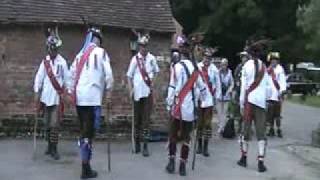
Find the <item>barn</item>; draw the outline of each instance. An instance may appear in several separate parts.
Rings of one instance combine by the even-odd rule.
[[[16,131],[17,133],[30,130],[32,122],[33,106],[32,108],[33,93],[32,91],[33,79],[38,66],[45,54],[45,40],[44,31],[49,27],[56,24],[59,28],[59,33],[63,41],[63,45],[61,49],[61,53],[70,64],[81,47],[86,29],[82,19],[84,19],[88,22],[102,27],[104,35],[103,45],[110,57],[115,79],[115,86],[112,99],[113,103],[112,113],[110,118],[115,121],[129,121],[132,115],[131,106],[131,101],[126,90],[126,80],[125,75],[131,55],[129,43],[132,36],[132,28],[136,29],[149,31],[151,36],[150,50],[158,59],[161,70],[160,76],[156,81],[156,96],[157,102],[154,109],[153,120],[153,128],[157,129],[160,127],[164,128],[167,120],[167,113],[164,106],[164,97],[166,93],[166,89],[168,76],[168,58],[170,51],[171,42],[173,35],[176,31],[175,23],[171,10],[170,4],[168,0],[97,0],[93,1],[83,0],[3,0],[0,6],[0,79],[1,83],[0,90],[0,126],[3,132]],[[70,120],[74,113],[70,106],[69,110]],[[8,130],[9,126],[14,129]]]

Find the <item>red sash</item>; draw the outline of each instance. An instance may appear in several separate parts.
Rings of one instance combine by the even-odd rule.
[[[280,86],[276,79],[275,72],[274,74],[274,69],[271,67],[268,68],[268,73],[271,77],[274,85],[278,91],[280,90]]]
[[[248,101],[248,97],[250,93],[258,87],[262,80],[264,76],[265,72],[265,67],[263,64],[262,67],[260,71],[258,73],[257,77],[254,81],[246,91],[245,95],[244,114],[244,120],[247,121],[251,121],[252,119],[252,114],[251,105]]]
[[[53,72],[52,67],[50,64],[50,60],[43,60],[46,71],[52,85],[59,95],[60,100],[59,109],[58,117],[59,119],[63,116],[64,112],[64,103],[62,97],[64,93],[64,88],[60,86],[60,85],[55,76]]]
[[[150,104],[150,109],[154,108],[153,107],[153,104],[155,100],[154,99],[151,87],[152,82],[147,72],[146,71],[145,67],[142,61],[143,61],[143,58],[139,58],[137,54],[136,57],[136,59],[138,68],[143,79],[146,84],[150,89],[150,99],[151,97]]]
[[[202,77],[204,81],[207,85],[212,95],[213,97],[215,93],[215,89],[212,88],[212,84],[209,80],[208,70],[208,66],[205,65],[202,67],[201,76]]]
[[[198,77],[199,73],[198,71],[194,71],[191,76],[188,80],[187,82],[181,90],[179,94],[176,98],[176,104],[175,104],[173,109],[172,116],[176,119],[181,119],[181,106],[186,96],[190,91],[193,87]]]
[[[77,87],[80,77],[82,71],[84,66],[88,60],[89,58],[89,56],[96,46],[97,45],[92,45],[90,46],[86,49],[81,57],[79,62],[76,65],[76,73],[75,77],[74,90],[72,96],[73,102],[75,106],[77,101],[76,93]]]
[[[138,68],[141,74],[143,79],[149,88],[151,88],[151,82],[152,82],[146,71],[145,66],[144,67],[142,60],[143,62],[143,59],[138,57],[138,55],[136,55],[136,59]]]

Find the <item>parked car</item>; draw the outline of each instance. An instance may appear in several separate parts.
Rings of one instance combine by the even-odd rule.
[[[311,81],[311,80],[306,79],[306,77],[301,73],[293,73],[288,75],[287,76],[287,93],[288,95],[295,94],[301,94],[305,95],[309,94],[312,95],[316,95],[317,93],[320,89],[320,83],[316,83]]]

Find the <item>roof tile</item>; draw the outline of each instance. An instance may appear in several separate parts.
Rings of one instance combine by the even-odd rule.
[[[175,30],[171,8],[168,0],[96,0],[94,1],[84,0],[9,0],[2,0],[5,2],[0,4],[0,23],[50,23],[54,22],[70,24],[83,24],[81,16],[85,17],[90,23],[98,25],[128,28],[136,28],[164,32],[174,32]]]

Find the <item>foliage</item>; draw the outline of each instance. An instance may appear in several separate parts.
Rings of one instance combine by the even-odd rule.
[[[283,62],[296,62],[305,59],[304,42],[305,37],[301,29],[296,26],[297,20],[296,12],[299,7],[305,4],[309,0],[221,0],[171,0],[174,15],[184,28],[186,34],[198,31],[206,33],[205,43],[212,46],[220,46],[220,55],[228,57],[236,64],[239,58],[235,55],[243,49],[245,41],[252,36],[262,36],[270,38],[273,40],[270,50],[280,51]]]
[[[314,56],[320,56],[320,1],[318,0],[311,0],[309,5],[304,6],[299,8],[297,13],[298,17],[298,20],[297,25],[303,29],[303,31],[307,36],[307,40],[306,49],[310,51],[311,51]]]
[[[306,105],[308,106],[319,107],[320,109],[320,96],[306,96],[305,99],[300,98],[302,97],[296,96],[291,96],[293,97],[288,100],[295,103]]]

